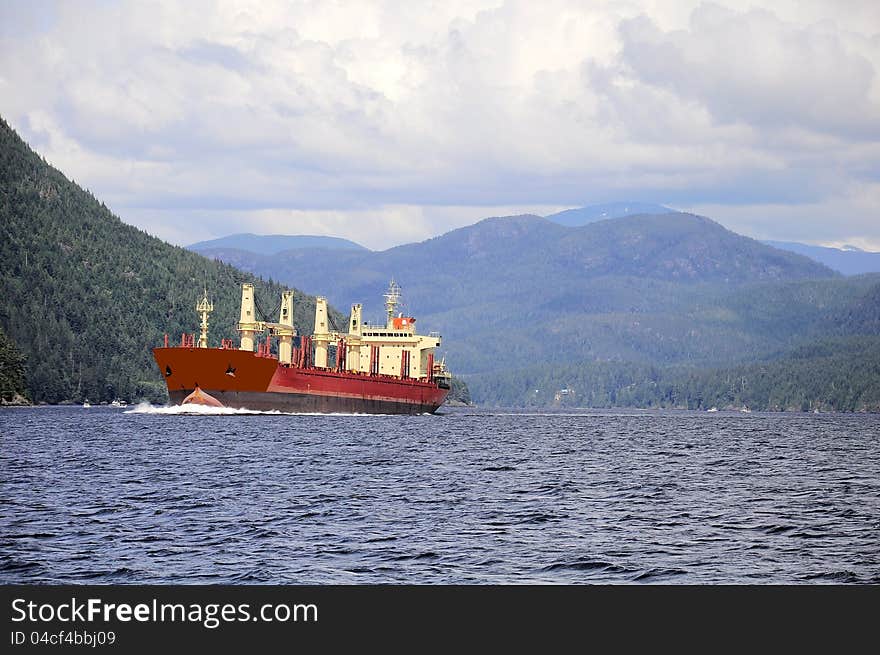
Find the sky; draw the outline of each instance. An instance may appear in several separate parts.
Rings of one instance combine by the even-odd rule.
[[[0,114],[38,153],[109,206],[122,220],[178,245],[239,232],[344,236],[376,250],[425,239],[491,216],[554,211],[611,201],[649,201],[708,216],[737,232],[758,238],[837,246],[848,244],[880,252],[880,3],[870,0],[745,2],[528,0],[359,1],[71,2],[0,1]]]

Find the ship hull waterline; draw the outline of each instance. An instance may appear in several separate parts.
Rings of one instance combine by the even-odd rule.
[[[430,382],[312,368],[304,369],[279,365],[276,358],[260,356],[252,352],[232,349],[171,347],[154,349],[153,353],[160,370],[164,372],[170,400],[174,404],[180,404],[197,388],[215,398],[225,407],[261,411],[277,411],[293,413],[334,413],[413,414],[434,413],[445,401],[449,391]]]

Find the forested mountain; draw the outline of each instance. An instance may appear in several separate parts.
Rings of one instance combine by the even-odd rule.
[[[420,243],[403,245],[380,252],[339,252],[332,255],[311,249],[288,250],[273,256],[235,260],[244,269],[281,280],[295,280],[303,289],[313,289],[331,280],[330,300],[339,306],[379,298],[392,274],[409,290],[408,300],[423,311],[467,306],[477,299],[515,300],[519,297],[533,305],[559,299],[560,287],[578,292],[569,306],[579,310],[595,302],[585,282],[598,278],[632,278],[692,284],[720,283],[729,287],[753,282],[836,277],[833,271],[804,257],[772,248],[729,231],[709,219],[688,214],[674,213],[662,215],[641,215],[603,221],[571,229],[533,215],[491,218]],[[609,296],[605,301],[623,306],[651,302],[650,297],[634,299]]]
[[[709,386],[715,371],[727,371],[784,359],[789,351],[827,337],[871,334],[872,311],[880,306],[871,294],[880,292],[880,277],[844,278],[821,264],[732,233],[707,218],[679,213],[629,216],[571,228],[532,215],[492,218],[424,242],[377,252],[339,252],[331,257],[306,249],[237,262],[250,270],[298,284],[307,290],[328,289],[331,301],[339,307],[363,300],[367,318],[381,316],[381,292],[392,275],[403,285],[409,311],[427,328],[441,330],[451,369],[464,375],[476,402],[501,404],[553,404],[556,390],[577,386],[582,404],[661,404],[681,406],[679,391],[660,392],[656,384],[661,381],[671,389],[687,388],[689,377],[699,373]],[[772,370],[808,370],[801,356],[794,365]],[[830,365],[831,360],[821,357],[816,366]],[[814,375],[813,383],[830,378]]]
[[[742,325],[739,331],[706,326],[715,333],[719,357],[689,362],[634,357],[585,359],[551,364],[530,362],[520,368],[468,376],[471,394],[484,404],[539,406],[549,405],[602,407],[627,406],[696,409],[732,409],[816,411],[880,411],[880,274],[846,279],[807,280],[793,283],[748,285],[728,296],[703,305],[703,313]],[[684,335],[693,345],[702,340],[698,310],[690,314],[690,329]],[[732,337],[745,347],[739,356],[724,349],[723,342]],[[569,390],[558,398],[559,389]],[[745,344],[740,337],[750,335]]]
[[[808,257],[827,266],[832,269],[846,275],[856,275],[874,272],[880,272],[880,252],[869,252],[854,247],[838,248],[815,246],[792,242],[765,241],[766,244],[781,249],[797,253]]]
[[[808,342],[783,354],[757,362],[711,368],[651,365],[642,363],[598,361],[550,366],[535,364],[514,370],[470,376],[468,382],[472,394],[485,404],[508,406],[608,407],[623,406],[689,409],[748,409],[766,411],[880,411],[880,335],[824,338]],[[557,395],[560,389],[567,389],[566,395]]]
[[[836,317],[834,334],[861,334],[880,335],[880,273],[856,277],[856,282],[866,281],[871,285],[867,292],[861,295],[853,302],[848,304],[845,310]]]
[[[248,233],[242,233],[205,241],[197,242],[186,247],[190,250],[210,256],[214,250],[238,250],[260,255],[273,255],[286,250],[306,248],[317,248],[333,250],[367,250],[366,248],[350,240],[334,237],[307,235],[259,235]]]
[[[640,214],[658,214],[671,213],[676,210],[657,204],[638,202],[615,202],[588,206],[580,208],[566,210],[546,216],[547,219],[564,226],[575,227],[585,225],[592,222]]]
[[[522,360],[552,363],[575,360],[612,359],[665,363],[727,361],[779,349],[790,340],[789,327],[799,334],[807,331],[828,304],[844,300],[849,295],[827,287],[838,276],[823,266],[795,254],[780,251],[728,231],[706,218],[677,213],[612,219],[577,228],[563,227],[536,216],[492,218],[421,243],[405,245],[380,252],[341,252],[332,257],[315,257],[315,251],[301,250],[239,264],[255,272],[297,284],[306,290],[327,289],[331,302],[342,308],[357,300],[365,302],[365,318],[381,316],[381,293],[392,275],[403,286],[408,308],[426,327],[443,332],[453,369],[467,374],[515,369]],[[765,289],[742,292],[743,285],[820,280],[809,289],[782,289],[783,309],[773,306],[781,297]]]
[[[176,341],[182,332],[197,332],[198,320],[194,308],[206,285],[216,309],[211,318],[211,343],[234,336],[240,301],[240,283],[247,281],[256,282],[258,304],[268,311],[278,306],[281,284],[259,280],[255,276],[166,243],[120,221],[105,206],[34,153],[4,121],[0,120],[0,224],[3,230],[0,252],[1,270],[0,327],[26,358],[25,372],[32,401],[109,401],[116,397],[162,401],[166,396],[165,386],[149,350],[162,342],[164,332]],[[314,298],[296,293],[295,318],[300,329],[311,330],[314,313]]]

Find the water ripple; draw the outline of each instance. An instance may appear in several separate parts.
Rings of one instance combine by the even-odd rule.
[[[680,412],[487,412],[452,409],[433,417],[186,413],[141,407],[127,412],[109,408],[48,407],[0,409],[0,583],[280,583],[611,583],[878,584],[880,578],[880,417],[874,415],[713,414]]]

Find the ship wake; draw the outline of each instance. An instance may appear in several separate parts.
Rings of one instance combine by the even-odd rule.
[[[239,408],[219,407],[195,404],[160,406],[152,405],[146,402],[137,404],[134,408],[125,410],[125,414],[176,415],[220,416],[225,415],[267,415],[276,416],[280,415],[301,416],[356,416],[360,417],[375,416],[394,416],[389,414],[301,412],[284,412],[276,410],[267,410],[263,411]]]
[[[238,415],[261,414],[278,415],[282,413],[278,411],[257,411],[253,410],[195,404],[160,406],[152,405],[148,403],[141,403],[132,409],[126,411],[127,414],[184,415]]]

